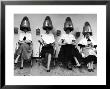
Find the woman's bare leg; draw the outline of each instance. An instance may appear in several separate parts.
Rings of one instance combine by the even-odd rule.
[[[91,72],[91,65],[89,61],[88,66],[88,71]]]
[[[23,69],[23,58],[21,58],[21,65],[20,69]]]
[[[21,55],[18,55],[14,62],[15,63],[17,63],[20,56]]]
[[[91,69],[93,73],[94,71],[94,66],[92,65],[94,65],[92,60],[91,65]]]
[[[48,54],[48,61],[47,66],[47,70],[50,70],[50,66],[51,58],[51,54]]]
[[[74,57],[76,64],[76,66],[80,66],[80,64],[76,57]]]

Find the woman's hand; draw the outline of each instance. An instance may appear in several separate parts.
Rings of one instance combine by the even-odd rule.
[[[55,42],[54,42],[50,44],[53,46],[55,46]]]
[[[46,43],[42,40],[43,41],[39,40],[37,41],[42,45],[46,45]]]
[[[20,41],[17,43],[21,44],[25,43],[25,41]]]
[[[72,45],[76,45],[77,44],[75,40],[72,40]]]

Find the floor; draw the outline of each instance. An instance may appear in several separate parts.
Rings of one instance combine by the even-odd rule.
[[[33,59],[33,65],[31,68],[30,63],[31,62],[24,62],[24,68],[22,69],[20,69],[20,62],[18,62],[18,64],[14,66],[14,75],[17,76],[96,76],[97,74],[97,66],[95,63],[94,67],[94,69],[95,67],[94,72],[88,72],[87,68],[85,67],[87,66],[83,66],[80,68],[73,67],[73,69],[71,70],[69,70],[63,67],[61,67],[56,64],[56,66],[53,66],[53,64],[51,64],[51,71],[49,72],[46,71],[46,67],[43,65],[39,65],[39,62],[35,60],[39,60],[37,59]]]

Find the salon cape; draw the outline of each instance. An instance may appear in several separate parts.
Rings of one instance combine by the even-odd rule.
[[[23,41],[23,38],[26,37],[26,41],[32,41],[32,37],[31,33],[27,32],[26,33],[22,32],[23,33],[20,33],[19,37],[19,41]]]
[[[85,47],[83,48],[82,49],[82,55],[83,57],[87,57],[89,55],[93,55],[97,56],[95,51],[97,50],[94,48]],[[86,38],[82,38],[79,42],[78,44],[87,45],[88,45],[87,39]],[[92,45],[96,45],[96,43],[92,38],[91,36],[90,38]]]

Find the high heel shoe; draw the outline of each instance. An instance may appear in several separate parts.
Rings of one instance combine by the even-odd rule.
[[[47,72],[50,72],[50,70],[47,70]]]
[[[20,69],[23,69],[23,67],[20,67]]]
[[[72,70],[72,67],[66,67],[70,70]]]
[[[91,69],[88,69],[89,72],[91,72]]]
[[[17,63],[14,63],[14,65],[17,65]]]
[[[94,72],[94,69],[91,69],[91,72]]]

